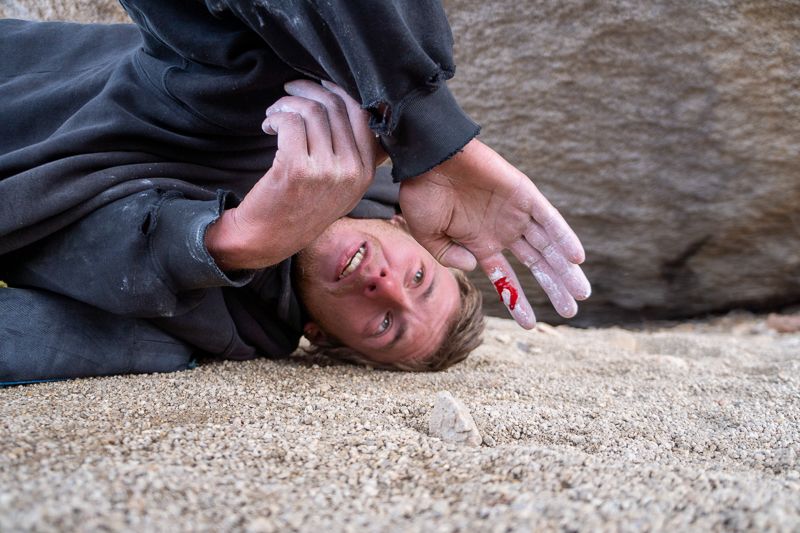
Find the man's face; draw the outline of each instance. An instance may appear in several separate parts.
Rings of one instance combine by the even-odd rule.
[[[342,218],[333,224],[298,256],[299,289],[304,303],[316,322],[308,325],[306,329],[320,328],[345,344],[377,362],[386,363],[417,360],[433,354],[442,342],[449,320],[459,306],[460,301],[458,285],[452,273],[440,264],[405,231],[386,220]]]

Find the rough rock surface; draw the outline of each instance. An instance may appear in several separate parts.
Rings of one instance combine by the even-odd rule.
[[[33,20],[62,20],[78,22],[129,22],[127,15],[116,0],[0,0],[0,18],[17,18]]]
[[[587,272],[594,285],[594,294],[574,323],[593,323],[652,316],[684,316],[745,306],[775,307],[800,301],[800,30],[800,5],[794,0],[725,0],[692,4],[666,0],[640,2],[631,0],[593,1],[444,0],[455,36],[458,73],[450,85],[468,112],[484,126],[482,138],[530,175],[573,224],[588,250]],[[115,1],[1,0],[0,15],[114,21],[126,18]],[[531,280],[528,289],[540,318],[557,320]],[[488,282],[479,277],[493,311],[506,313]]]
[[[482,443],[482,437],[467,407],[462,402],[447,391],[442,391],[437,394],[434,406],[429,419],[429,432],[431,436],[437,437],[447,442],[452,442],[477,446]]]
[[[594,297],[583,306],[578,320],[593,322],[648,316],[688,315],[752,305],[776,306],[800,300],[800,4],[794,0],[718,1],[687,4],[673,1],[592,1],[445,0],[455,37],[458,73],[450,85],[467,111],[483,125],[482,138],[531,176],[575,228],[588,249],[587,273],[594,286]],[[547,319],[553,319],[538,288],[536,311]],[[486,298],[502,309],[496,295]]]
[[[686,325],[649,332],[541,327],[525,333],[508,320],[490,319],[486,343],[464,363],[442,373],[383,372],[348,366],[265,360],[212,364],[177,374],[93,379],[0,389],[0,531],[192,531],[362,531],[367,532],[554,531],[799,531],[800,515],[800,334],[771,333],[763,320],[729,318],[727,325]],[[487,446],[475,447],[448,443],[428,435],[428,421],[436,390],[447,390],[466,400]]]

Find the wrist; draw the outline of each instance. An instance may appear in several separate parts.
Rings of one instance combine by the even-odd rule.
[[[243,232],[237,227],[236,216],[236,207],[224,210],[218,219],[207,227],[204,237],[204,242],[207,250],[221,270],[241,270],[258,267],[251,265],[251,256],[248,252],[247,240],[243,237]]]
[[[433,170],[461,184],[466,184],[483,188],[496,189],[500,187],[515,186],[519,178],[529,179],[527,177],[491,148],[477,139],[473,139],[458,153]]]
[[[484,153],[488,147],[482,143],[476,138],[472,138],[462,149],[457,152],[450,158],[444,161],[433,169],[451,175],[455,175],[471,171],[476,165],[480,165],[483,159],[488,155]]]

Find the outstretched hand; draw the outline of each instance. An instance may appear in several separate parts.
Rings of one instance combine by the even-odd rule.
[[[577,300],[587,299],[591,292],[590,284],[578,265],[583,262],[585,255],[580,241],[560,214],[541,193],[530,179],[477,139],[473,139],[460,153],[428,172],[402,183],[400,193],[401,208],[414,237],[442,264],[466,270],[474,269],[477,262],[490,279],[507,308],[521,326],[530,329],[535,325],[535,316],[515,273],[501,252],[508,248],[520,262],[528,267],[561,316],[572,317],[577,313]]]

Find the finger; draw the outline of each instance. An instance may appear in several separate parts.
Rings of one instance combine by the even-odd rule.
[[[529,246],[525,247],[517,242],[510,247],[512,252],[528,268],[547,295],[558,314],[566,318],[571,318],[577,313],[578,307],[574,298],[561,279],[538,251]]]
[[[466,248],[450,240],[449,246],[446,246],[440,254],[439,262],[445,266],[459,269],[463,271],[473,271],[477,265],[477,261],[474,255]]]
[[[374,165],[376,156],[376,151],[379,146],[372,131],[369,127],[369,114],[366,110],[362,108],[358,101],[349,96],[341,87],[331,82],[323,80],[321,83],[326,89],[340,97],[346,106],[351,125],[352,130],[355,140],[362,154],[362,160],[364,165]],[[372,147],[366,154],[363,147]]]
[[[524,232],[524,236],[528,243],[538,250],[542,250],[552,242],[548,234],[535,220],[531,220]]]
[[[544,290],[558,314],[566,318],[571,318],[577,314],[578,307],[576,302],[556,276],[549,265],[545,262],[541,262],[530,268],[531,272],[537,281]]]
[[[456,268],[465,271],[471,271],[475,269],[477,262],[473,254],[468,250],[462,246],[454,242],[448,237],[444,235],[433,237],[419,237],[413,234],[413,227],[412,234],[419,243],[441,264],[446,267]]]
[[[529,235],[535,239],[537,243],[542,244],[536,235],[543,230],[534,227],[525,232],[525,239],[521,239],[511,244],[510,249],[517,259],[530,269],[534,264],[543,259],[550,265],[552,269],[562,282],[570,294],[577,300],[585,300],[591,295],[590,283],[579,266],[567,260],[555,243],[549,242],[538,250],[531,246]]]
[[[308,155],[317,157],[333,153],[331,128],[326,108],[318,102],[306,98],[295,96],[287,96],[280,99],[269,107],[266,112],[267,118],[277,112],[288,112],[300,114],[305,123],[307,137]]]
[[[262,122],[262,129],[269,134],[278,135],[277,144],[279,154],[286,154],[287,158],[291,159],[304,158],[308,157],[307,135],[303,118],[298,113],[286,112],[274,112]]]
[[[535,315],[512,268],[506,259],[500,252],[480,261],[480,266],[494,286],[504,304],[518,324],[526,329],[532,329],[536,323]]]
[[[324,106],[327,111],[332,138],[331,140],[334,153],[339,154],[357,153],[357,143],[349,114],[350,110],[341,95],[333,92],[318,84],[307,80],[296,80],[285,84],[284,88],[289,94],[315,101]],[[341,91],[351,101],[352,99]]]
[[[564,252],[566,256],[572,263],[579,264],[585,260],[585,252],[581,243],[577,236],[559,212],[538,190],[531,210],[531,214],[537,223],[541,225],[550,240],[555,241],[561,248]],[[536,244],[530,241],[536,248],[540,248]]]

